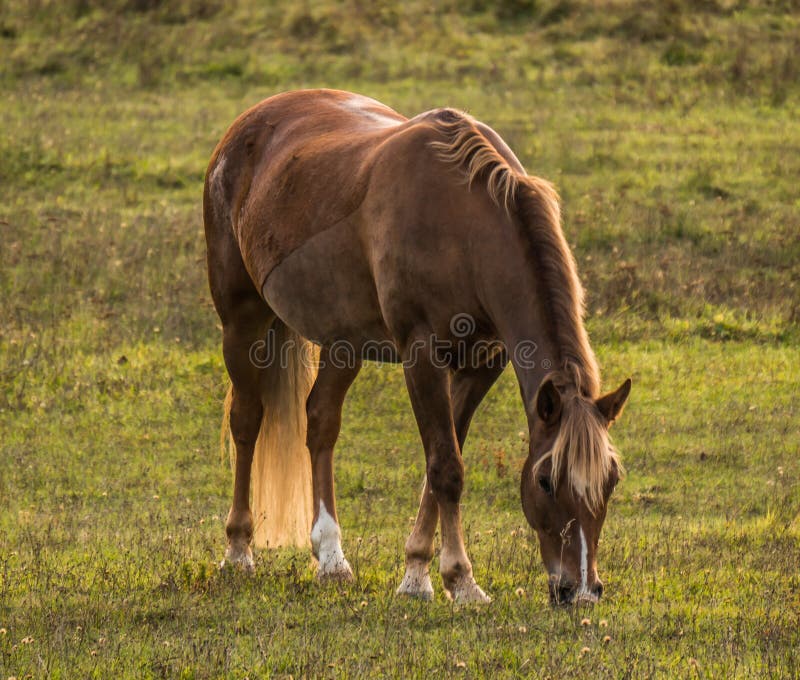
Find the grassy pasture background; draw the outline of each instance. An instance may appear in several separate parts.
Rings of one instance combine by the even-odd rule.
[[[213,0],[5,0],[0,6],[0,677],[310,677],[399,676],[796,677],[800,672],[800,418],[797,403],[800,386],[800,4],[796,1],[469,0],[465,2],[220,2]],[[477,414],[467,448],[466,531],[478,581],[496,598],[486,610],[456,609],[438,593],[432,605],[398,600],[392,594],[402,574],[402,546],[415,509],[424,461],[399,370],[367,366],[348,398],[336,467],[345,549],[357,573],[354,585],[318,587],[306,552],[259,554],[255,578],[219,572],[231,476],[218,455],[217,424],[226,383],[217,322],[206,288],[200,204],[203,171],[215,143],[240,110],[279,90],[313,86],[341,87],[373,96],[410,115],[441,104],[463,108],[498,129],[530,171],[556,181],[564,200],[565,223],[588,293],[588,325],[609,388],[632,374],[635,392],[614,436],[630,472],[612,499],[599,564],[607,595],[593,611],[552,611],[547,604],[543,569],[519,508],[518,473],[525,454],[524,418],[512,374],[506,374]]]

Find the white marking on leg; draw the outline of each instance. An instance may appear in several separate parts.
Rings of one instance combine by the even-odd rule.
[[[448,585],[444,584],[448,594],[457,604],[472,603],[480,603],[487,604],[491,602],[491,597],[486,594],[477,584],[472,574],[467,574],[459,577]]]
[[[219,565],[221,569],[230,565],[238,567],[249,573],[253,572],[255,568],[252,552],[248,545],[229,545],[226,550],[224,558]]]
[[[324,501],[320,500],[318,517],[312,529],[311,538],[313,551],[319,562],[318,576],[332,576],[348,578],[352,575],[352,570],[344,555],[341,545],[341,534],[340,529],[336,521],[327,511]]]
[[[407,562],[404,576],[400,585],[397,590],[397,593],[419,598],[425,600],[432,600],[434,592],[429,571],[429,564],[423,561],[414,560]]]

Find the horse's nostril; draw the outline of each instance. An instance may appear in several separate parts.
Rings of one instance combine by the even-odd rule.
[[[571,602],[573,598],[574,590],[571,586],[560,586],[558,589],[558,604],[567,604]]]
[[[604,587],[602,583],[598,582],[592,589],[592,593],[599,599],[600,599],[603,593]]]

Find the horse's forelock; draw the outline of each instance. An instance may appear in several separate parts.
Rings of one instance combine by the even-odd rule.
[[[562,395],[562,407],[560,428],[551,449],[538,460],[534,468],[534,472],[547,460],[551,460],[551,482],[554,490],[564,478],[569,483],[575,494],[582,498],[592,513],[598,512],[604,500],[604,488],[613,468],[621,475],[624,471],[619,456],[613,445],[606,425],[599,414],[593,401],[573,387]]]

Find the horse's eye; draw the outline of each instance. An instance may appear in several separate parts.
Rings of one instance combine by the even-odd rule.
[[[540,487],[547,495],[552,496],[553,492],[550,480],[547,476],[542,476],[538,478],[538,483]]]

